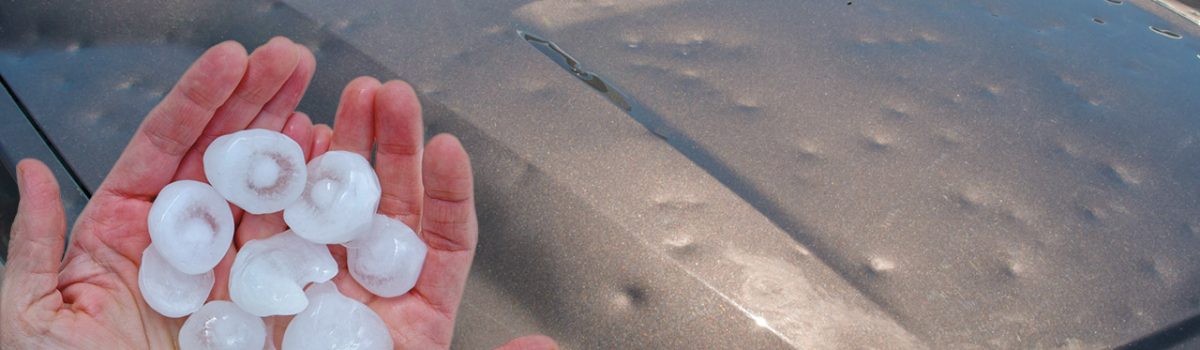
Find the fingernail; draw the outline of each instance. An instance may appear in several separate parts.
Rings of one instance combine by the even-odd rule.
[[[24,175],[25,170],[23,166],[19,163],[17,164],[15,178],[16,176],[16,182],[18,186],[18,193],[23,192],[26,186],[23,180],[25,176]]]

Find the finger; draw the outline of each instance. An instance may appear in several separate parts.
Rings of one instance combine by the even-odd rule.
[[[496,348],[496,350],[558,350],[559,348],[555,341],[548,337],[541,335],[530,335],[514,339],[507,343]]]
[[[283,315],[281,316],[268,316],[263,318],[266,332],[266,338],[269,344],[265,344],[265,349],[273,350],[276,349],[281,349],[284,335],[287,327],[295,316],[291,315]]]
[[[202,159],[204,151],[216,138],[245,128],[259,113],[267,102],[275,95],[297,66],[299,59],[298,47],[288,39],[281,37],[275,37],[257,49],[250,55],[245,74],[229,99],[219,107],[201,135],[186,155],[175,179],[205,180]]]
[[[207,127],[198,146],[206,146],[212,139],[231,132],[244,129],[263,109],[265,105],[278,95],[281,88],[297,70],[301,56],[299,47],[288,39],[283,37],[274,37],[250,55],[246,73],[240,82],[232,97],[217,111],[216,115]]]
[[[310,84],[316,65],[315,59],[311,51],[299,44],[295,44],[299,60],[291,75],[271,100],[264,105],[261,111],[250,124],[247,128],[258,128],[270,130],[280,130],[294,111],[301,100]]]
[[[282,132],[299,144],[305,156],[305,159],[309,159],[311,155],[314,135],[314,128],[310,119],[304,112],[293,112],[283,127]]]
[[[262,215],[245,215],[235,234],[235,245],[239,250],[246,243],[251,240],[267,238],[286,230],[287,226],[280,213],[273,213]]]
[[[312,148],[312,154],[309,159],[322,155],[328,151],[332,138],[333,130],[327,124],[319,124],[314,126],[314,134]]]
[[[420,230],[419,222],[423,197],[423,187],[421,181],[421,154],[423,139],[423,128],[420,104],[411,86],[403,81],[390,81],[382,86],[376,93],[374,104],[375,114],[376,156],[375,169],[380,181],[382,193],[379,209],[381,213],[397,218],[416,230]]]
[[[369,159],[372,146],[374,142],[373,127],[373,103],[376,91],[381,85],[379,81],[370,77],[359,77],[350,82],[343,91],[335,117],[332,143],[330,149],[335,150],[355,152]]]
[[[102,185],[98,193],[115,193],[128,196],[151,197],[155,194],[173,178],[185,154],[193,145],[220,105],[224,103],[233,92],[246,71],[247,61],[245,49],[238,43],[230,41],[216,45],[204,53],[183,75],[175,86],[157,106],[148,114]]]
[[[65,216],[59,193],[59,187],[51,171],[39,161],[26,159],[20,162],[17,167],[17,179],[20,195],[17,213],[13,221],[8,254],[9,258],[2,287],[5,300],[11,299],[16,304],[4,306],[22,310],[38,300],[57,291],[58,273],[64,248],[65,232]]]
[[[231,246],[225,255],[213,269],[215,282],[207,300],[229,300],[228,283],[232,265],[236,256],[236,250]]]
[[[475,250],[478,228],[475,213],[471,168],[468,156],[458,140],[452,136],[443,134],[433,138],[424,151],[422,171],[425,191],[423,209],[421,236],[429,248],[422,272],[414,289],[436,310],[453,319],[461,298]]]

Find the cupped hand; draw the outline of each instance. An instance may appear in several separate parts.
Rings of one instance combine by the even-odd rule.
[[[155,195],[168,183],[182,179],[204,180],[201,159],[204,149],[219,135],[250,127],[283,131],[301,142],[308,151],[319,146],[322,133],[328,144],[329,129],[314,128],[306,115],[293,112],[309,83],[316,64],[310,51],[284,38],[274,38],[248,56],[243,46],[229,41],[207,50],[183,75],[177,84],[147,116],[111,171],[78,218],[64,259],[65,221],[58,187],[50,171],[41,162],[25,160],[16,167],[21,200],[11,233],[9,260],[0,290],[0,349],[173,349],[182,319],[168,319],[151,310],[142,298],[136,281],[142,251],[150,244],[146,220]],[[219,279],[213,296],[221,295],[226,283]]]
[[[447,134],[436,135],[425,145],[421,105],[412,87],[403,81],[380,82],[371,77],[360,77],[350,82],[343,91],[336,114],[330,150],[354,152],[372,160],[382,189],[379,213],[401,220],[413,229],[429,248],[420,276],[412,290],[402,295],[388,298],[374,295],[355,281],[347,269],[345,248],[330,244],[330,249],[339,265],[339,273],[333,279],[340,292],[371,307],[387,324],[397,349],[444,349],[450,347],[457,311],[464,292],[478,237],[471,166],[467,153],[457,138]],[[551,338],[535,335],[515,339],[501,347],[505,349],[557,349]],[[235,240],[240,243],[281,231],[285,224],[279,222],[258,232],[240,231]],[[272,320],[276,338],[283,334],[286,318]]]

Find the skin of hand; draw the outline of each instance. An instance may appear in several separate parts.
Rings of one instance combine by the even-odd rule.
[[[397,348],[449,348],[454,321],[474,253],[478,231],[469,158],[459,141],[451,135],[438,135],[424,147],[420,105],[411,87],[399,80],[383,84],[371,78],[357,78],[345,88],[336,117],[336,129],[313,124],[305,114],[294,111],[315,72],[315,60],[310,50],[278,36],[249,54],[236,42],[225,42],[208,49],[183,75],[177,84],[147,116],[104,181],[78,219],[64,258],[65,220],[57,183],[49,169],[38,161],[25,160],[18,164],[16,174],[21,198],[11,234],[8,264],[0,286],[0,349],[174,349],[182,320],[163,317],[145,305],[136,282],[142,251],[148,246],[147,215],[157,193],[170,182],[186,179],[205,181],[201,159],[205,149],[218,136],[252,127],[280,131],[297,141],[309,159],[330,149],[353,151],[368,156],[373,146],[376,150],[375,164],[383,190],[380,212],[402,220],[413,228],[430,247],[421,276],[412,292],[393,298],[379,298],[368,293],[345,272],[345,249],[331,248],[342,270],[335,279],[340,291],[374,309],[388,325]],[[232,246],[216,269],[217,282],[209,299],[227,299],[228,272],[237,249],[248,241],[281,232],[286,228],[280,214],[252,215],[233,207],[237,226]],[[500,347],[504,349],[553,349],[558,347],[550,338],[537,335],[518,338]],[[267,318],[277,345],[287,319]]]

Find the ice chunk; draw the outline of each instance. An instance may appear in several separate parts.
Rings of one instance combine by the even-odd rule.
[[[263,320],[240,309],[232,302],[221,300],[215,300],[206,304],[188,318],[184,323],[179,333],[179,345],[181,350],[263,350],[266,343],[266,328]]]
[[[307,172],[304,155],[300,146],[286,135],[273,131],[252,128],[219,137],[210,145],[203,157],[205,175],[216,190],[232,203],[253,214],[262,214],[280,211],[295,201],[303,191]]]
[[[379,182],[374,170],[366,159],[355,153],[343,151],[332,151],[313,159],[308,165],[308,174],[307,183],[301,198],[284,210],[284,218],[289,227],[298,235],[313,242],[325,244],[339,244],[352,240],[359,233],[369,228],[378,206],[381,194]]]
[[[201,182],[186,180],[180,180],[172,183],[163,188],[152,205],[148,218],[148,229],[154,246],[166,261],[178,270],[188,274],[199,274],[211,271],[227,252],[231,243],[234,229],[233,217],[228,203],[210,186]]]
[[[303,310],[309,304],[303,290],[304,286],[311,282],[322,282],[330,280],[338,271],[338,266],[326,246],[310,242],[301,238],[290,231],[286,231],[265,239],[252,240],[243,245],[237,254],[230,273],[229,290],[232,301],[248,313],[261,317],[275,315],[293,315]]]
[[[172,266],[158,253],[158,249],[151,245],[143,251],[138,277],[139,289],[143,298],[149,306],[163,316],[175,318],[187,315],[201,308],[214,286],[214,275],[212,271],[195,275],[183,273]]]
[[[386,325],[376,313],[365,305],[341,294],[332,283],[315,284],[307,290],[311,305],[293,319],[284,332],[282,348],[290,350],[345,349],[393,349],[393,342]]]
[[[373,294],[384,297],[393,297],[406,293],[414,286],[422,269],[427,250],[426,244],[416,235],[414,231],[402,222],[384,215],[376,214],[372,226],[356,239],[345,244],[347,248],[347,259],[349,271],[355,280]]]

